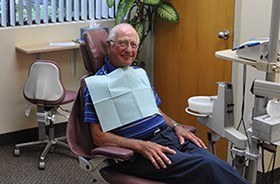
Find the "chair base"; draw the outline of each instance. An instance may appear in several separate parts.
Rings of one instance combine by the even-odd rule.
[[[37,146],[38,145],[46,144],[46,145],[40,157],[38,167],[40,170],[44,170],[45,168],[45,158],[48,152],[52,150],[55,146],[58,146],[69,149],[69,145],[61,141],[62,139],[66,140],[66,137],[54,138],[50,139],[47,135],[45,140],[42,140],[30,142],[18,144],[15,145],[14,154],[14,156],[19,156],[20,154],[20,150],[18,149],[25,147]]]

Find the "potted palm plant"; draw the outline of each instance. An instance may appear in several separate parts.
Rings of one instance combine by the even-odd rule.
[[[116,25],[122,22],[126,22],[132,25],[136,30],[138,34],[140,39],[139,50],[140,50],[144,40],[152,30],[155,16],[159,17],[161,19],[171,22],[178,22],[179,18],[178,14],[176,10],[172,5],[172,4],[166,1],[162,0],[120,0],[117,6],[117,10],[116,14],[115,23]],[[114,6],[115,0],[107,0],[107,5],[111,8]]]

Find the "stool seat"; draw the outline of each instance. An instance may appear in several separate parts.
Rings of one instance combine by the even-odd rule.
[[[77,92],[76,91],[66,90],[66,93],[64,98],[60,103],[60,105],[63,105],[74,101],[77,95]]]
[[[60,101],[52,102],[54,101],[42,100],[32,100],[26,99],[31,103],[36,105],[41,104],[42,104],[47,107],[51,107],[56,106],[63,105],[74,101],[77,95],[77,92],[75,91],[67,90],[66,89],[64,98]]]

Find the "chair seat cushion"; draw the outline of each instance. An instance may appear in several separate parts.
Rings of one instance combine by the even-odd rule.
[[[104,179],[109,183],[114,184],[164,184],[164,183],[156,181],[149,180],[147,179],[141,178],[134,176],[128,175],[114,171],[111,169],[107,168],[103,168],[101,171],[101,174]]]

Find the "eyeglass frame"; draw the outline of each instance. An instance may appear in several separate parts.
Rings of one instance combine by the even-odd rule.
[[[114,44],[115,44],[115,42],[120,46],[123,48],[126,48],[130,45],[131,48],[134,49],[138,49],[139,47],[139,43],[135,42],[130,42],[130,44],[128,40],[120,40],[116,41],[111,39],[107,41],[109,41],[110,42]]]

